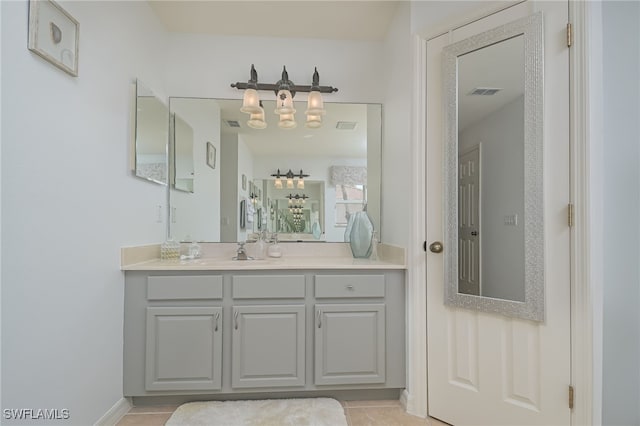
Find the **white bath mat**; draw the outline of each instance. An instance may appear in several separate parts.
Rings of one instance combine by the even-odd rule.
[[[262,400],[194,402],[180,405],[167,422],[166,426],[261,426],[347,426],[344,410],[340,403],[334,399],[326,398],[303,398],[299,399],[282,399]]]

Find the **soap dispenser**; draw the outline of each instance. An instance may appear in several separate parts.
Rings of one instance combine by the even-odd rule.
[[[277,233],[273,233],[273,240],[272,244],[268,247],[267,253],[269,257],[278,258],[282,257],[282,250],[278,243],[278,240]]]

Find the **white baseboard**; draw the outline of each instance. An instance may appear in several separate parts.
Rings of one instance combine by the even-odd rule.
[[[399,399],[401,404],[405,410],[406,411],[407,411],[409,395],[406,389],[404,389],[401,394]]]
[[[93,425],[96,426],[112,426],[117,424],[122,418],[132,407],[130,399],[126,398],[121,398]]]

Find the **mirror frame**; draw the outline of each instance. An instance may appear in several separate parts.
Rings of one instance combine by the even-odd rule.
[[[544,246],[543,191],[543,82],[544,63],[543,22],[542,11],[452,44],[443,48],[444,112],[444,193],[444,240],[445,244],[444,269],[444,285],[445,305],[494,313],[530,320],[544,321]],[[458,57],[521,35],[524,39],[525,68],[524,73],[524,205],[525,300],[522,302],[458,293],[459,274],[458,243],[458,92],[457,87]]]

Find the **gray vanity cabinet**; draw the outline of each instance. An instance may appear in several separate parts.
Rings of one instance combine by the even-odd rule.
[[[221,325],[222,307],[147,307],[145,378],[146,389],[151,391],[170,390],[220,390],[222,385],[222,330]]]
[[[381,383],[385,383],[385,354],[386,350],[385,329],[385,304],[317,304],[316,310],[315,355],[314,363],[315,367],[315,384],[322,385]]]
[[[306,284],[305,275],[260,274],[258,275],[232,275],[233,320],[231,372],[232,372],[232,388],[255,388],[305,386],[305,304]],[[274,299],[281,302],[274,304]]]
[[[263,305],[259,306],[233,306],[234,320],[232,343],[232,388],[282,387],[299,386],[305,385],[305,305]]]
[[[317,274],[315,278],[315,301],[320,302],[315,305],[315,331],[314,384],[321,385],[364,384],[386,383],[386,354],[387,350],[386,325],[385,276],[381,274]],[[321,303],[326,300],[335,300],[341,303]]]
[[[138,398],[144,404],[191,400],[194,396],[221,399],[229,398],[320,395],[344,398],[378,397],[396,399],[405,385],[405,305],[404,270],[323,269],[307,270],[188,271],[177,270],[126,271],[124,323],[124,396]]]

